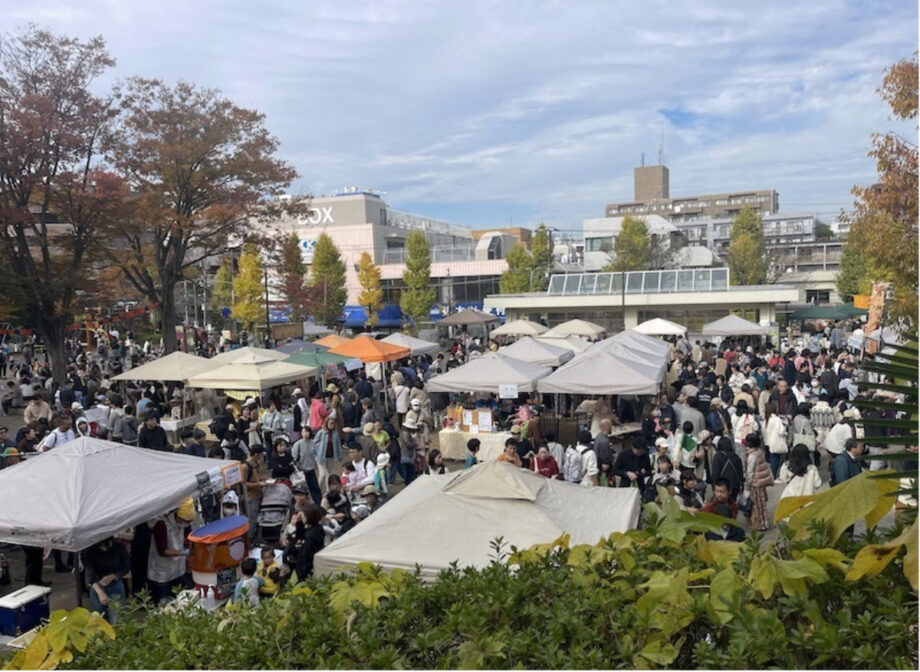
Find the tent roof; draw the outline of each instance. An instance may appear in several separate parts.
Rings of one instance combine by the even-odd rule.
[[[168,381],[185,381],[190,377],[217,367],[221,365],[212,360],[178,351],[129,370],[113,377],[114,381],[135,380]]]
[[[669,335],[682,335],[687,332],[687,328],[681,325],[662,318],[655,318],[641,323],[634,328],[634,331],[643,334],[652,336]]]
[[[328,575],[366,561],[381,565],[384,569],[403,568],[412,571],[418,563],[424,579],[431,580],[455,561],[462,567],[485,567],[493,560],[492,542],[500,535],[506,543],[522,548],[552,541],[565,532],[570,535],[572,544],[595,543],[615,532],[624,532],[637,526],[640,507],[638,490],[622,488],[584,488],[579,485],[548,479],[505,463],[489,461],[458,473],[420,477],[357,527],[315,555],[314,566],[318,576]]]
[[[329,348],[333,348],[346,343],[350,342],[351,339],[333,333],[318,339],[313,344],[324,346]]]
[[[801,320],[808,319],[843,319],[860,315],[868,314],[868,310],[857,308],[851,303],[847,303],[834,306],[808,306],[795,311],[789,315],[789,319]]]
[[[595,323],[580,319],[573,319],[555,326],[550,331],[552,335],[573,336],[581,336],[591,338],[599,338],[608,332],[603,326]]]
[[[237,463],[232,461],[218,460],[150,450],[86,437],[82,437],[31,458],[20,464],[0,471],[0,541],[70,551],[82,550],[116,532],[156,517],[174,508],[198,490],[196,475]]]
[[[735,315],[729,315],[716,321],[705,324],[702,331],[703,335],[718,336],[764,335],[767,331],[767,329],[759,325]]]
[[[190,378],[187,383],[190,387],[213,389],[259,391],[312,376],[319,370],[315,367],[303,366],[287,362],[268,360],[260,361],[231,362],[208,372]],[[253,359],[259,359],[259,355],[249,355]]]
[[[222,364],[230,362],[244,361],[254,363],[259,361],[270,360],[280,361],[286,358],[287,354],[274,350],[247,346],[230,350],[219,354],[210,360]]]
[[[573,349],[539,341],[529,336],[525,336],[514,343],[499,349],[499,352],[511,357],[527,362],[544,366],[556,367],[570,360],[574,356]]]
[[[483,325],[493,323],[499,321],[499,317],[483,311],[466,308],[454,313],[446,316],[437,323],[439,325],[457,326],[468,325]]]
[[[536,336],[548,331],[548,328],[541,324],[525,319],[520,319],[507,322],[501,326],[494,329],[491,333],[492,336],[508,335],[529,336]]]
[[[411,353],[410,348],[402,347],[366,336],[359,336],[349,341],[331,348],[330,353],[358,359],[365,363],[372,362],[385,362],[408,357]]]
[[[319,325],[309,321],[305,321],[303,324],[303,333],[305,337],[318,336],[325,336],[334,332],[323,325]]]
[[[516,384],[520,392],[529,392],[536,389],[536,381],[550,374],[552,370],[550,367],[533,364],[510,357],[500,352],[491,352],[472,359],[465,364],[428,380],[428,390],[436,392],[491,392],[498,393],[500,384]]]
[[[560,347],[566,348],[577,354],[583,352],[591,346],[589,342],[576,336],[550,336],[548,332],[540,336],[536,337],[537,341]]]
[[[654,394],[658,392],[663,375],[663,368],[641,362],[626,353],[610,349],[584,353],[537,383],[538,390],[543,393],[561,393],[594,395],[625,394]]]
[[[285,360],[285,362],[302,366],[315,367],[321,367],[328,363],[338,364],[347,362],[351,358],[326,352],[320,352],[299,352],[292,355]]]
[[[384,342],[400,347],[409,348],[413,355],[434,353],[441,348],[439,344],[400,333],[394,333],[380,340]]]

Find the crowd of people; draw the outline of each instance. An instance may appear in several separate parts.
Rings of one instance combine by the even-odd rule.
[[[310,576],[315,553],[386,504],[397,484],[407,486],[421,474],[445,474],[450,467],[432,441],[442,410],[453,402],[494,411],[498,423],[511,429],[499,459],[543,476],[591,487],[636,487],[644,501],[655,501],[662,487],[675,495],[685,509],[715,513],[733,519],[746,514],[751,531],[769,529],[768,490],[776,481],[784,484],[781,497],[807,495],[853,477],[862,469],[861,415],[852,403],[860,389],[856,354],[846,347],[847,324],[831,324],[796,346],[729,337],[717,344],[680,337],[671,341],[671,358],[661,393],[656,397],[622,396],[594,401],[590,421],[576,428],[575,439],[566,447],[541,420],[539,404],[483,396],[428,394],[426,380],[498,346],[463,334],[436,356],[410,357],[393,365],[387,381],[375,380],[363,368],[288,391],[279,386],[261,398],[232,399],[207,390],[183,391],[178,383],[112,385],[111,376],[160,354],[148,345],[138,346],[131,335],[106,334],[90,357],[76,346],[71,350],[65,384],[55,384],[49,364],[27,349],[18,363],[6,352],[2,360],[7,376],[3,412],[22,405],[24,424],[13,439],[0,426],[3,466],[9,468],[31,452],[51,450],[82,434],[149,449],[241,461],[243,484],[183,507],[84,554],[92,603],[100,609],[126,595],[122,577],[130,570],[135,591],[146,585],[156,599],[167,599],[177,586],[188,586],[186,537],[192,520],[204,523],[241,512],[250,520],[250,542],[263,548],[262,560],[244,563],[238,599],[271,596],[292,577]],[[289,488],[293,501],[277,539],[263,539],[262,499],[278,484]],[[207,431],[199,427],[181,432],[174,446],[158,421],[187,403],[209,421]],[[41,583],[41,550],[26,549],[27,583]],[[463,469],[478,464],[480,439],[471,438]],[[869,446],[872,468],[881,468],[885,459],[881,448]],[[55,553],[56,571],[70,571],[72,559]],[[744,539],[739,526],[725,525],[723,538]],[[641,429],[625,436],[620,428],[631,421]],[[201,345],[201,354],[213,355],[221,345]]]

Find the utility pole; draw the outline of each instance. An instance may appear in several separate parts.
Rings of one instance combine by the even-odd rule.
[[[264,276],[265,298],[265,308],[266,330],[265,340],[266,344],[270,343],[271,336],[270,323],[269,298],[268,277],[267,266],[263,267]]]

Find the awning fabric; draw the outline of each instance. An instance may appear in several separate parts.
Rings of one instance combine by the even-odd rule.
[[[490,336],[502,336],[506,335],[521,336],[537,336],[548,331],[548,328],[538,323],[524,319],[519,319],[508,322],[492,331]]]
[[[207,371],[220,366],[219,362],[215,363],[213,359],[208,359],[178,351],[124,372],[111,379],[115,381],[138,380],[185,382],[190,377]]]
[[[500,352],[491,352],[475,358],[464,364],[428,380],[428,390],[434,392],[489,392],[498,393],[501,385],[515,384],[520,392],[530,392],[536,390],[536,382],[551,373],[551,367],[532,364],[507,356]]]
[[[365,363],[374,362],[384,362],[396,360],[410,356],[411,351],[407,348],[394,345],[366,336],[358,336],[352,340],[330,349],[330,353],[358,359]]]
[[[439,476],[421,476],[378,511],[318,553],[314,559],[315,574],[324,576],[353,568],[363,561],[379,564],[386,570],[401,568],[413,572],[417,564],[425,581],[432,581],[455,561],[460,567],[484,568],[494,560],[493,540],[499,536],[508,544],[524,549],[538,543],[548,543],[565,533],[570,534],[570,544],[593,544],[615,532],[625,532],[637,526],[641,504],[638,490],[634,488],[584,488],[579,485],[545,478],[505,463],[488,461],[466,470]]]
[[[489,324],[500,321],[498,317],[489,313],[483,311],[472,309],[464,309],[456,313],[453,313],[440,320],[437,324],[447,326],[482,325]]]
[[[561,347],[526,336],[513,343],[498,350],[503,354],[527,362],[543,366],[558,367],[573,358],[574,354],[572,348]]]
[[[753,322],[744,319],[736,315],[729,315],[713,322],[705,324],[702,331],[702,335],[715,336],[732,336],[755,335],[763,335],[767,333],[767,329]]]
[[[29,459],[22,463],[0,470],[0,541],[70,551],[79,551],[118,532],[168,512],[198,490],[197,474],[238,464],[233,461],[219,460],[151,450],[84,436]]]
[[[641,323],[634,328],[635,331],[642,334],[653,336],[665,336],[674,335],[678,336],[683,335],[687,332],[687,328],[681,325],[662,318],[655,318]]]
[[[442,348],[439,344],[400,333],[394,333],[380,340],[384,342],[400,347],[409,348],[413,355],[430,354],[437,351]]]

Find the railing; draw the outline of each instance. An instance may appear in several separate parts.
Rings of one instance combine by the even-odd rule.
[[[706,269],[688,269],[637,271],[625,272],[625,294],[725,291],[729,290],[729,268],[708,268]],[[552,295],[595,295],[618,294],[623,292],[623,273],[614,272],[557,274],[551,276],[546,293]]]
[[[431,258],[432,262],[448,262],[471,261],[475,259],[475,248],[458,246],[437,246],[430,249]],[[383,264],[401,264],[406,262],[408,255],[406,247],[384,250]]]

